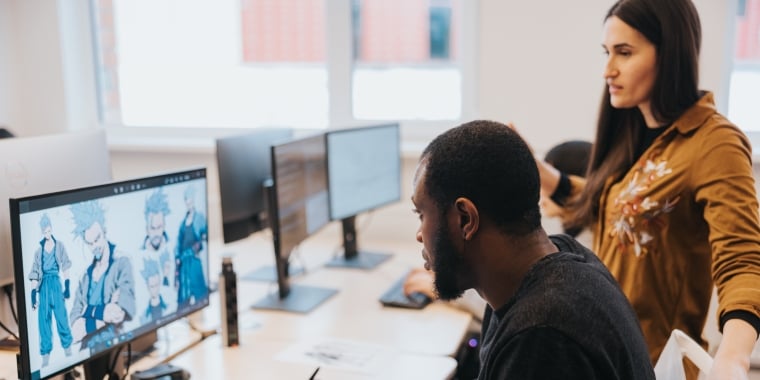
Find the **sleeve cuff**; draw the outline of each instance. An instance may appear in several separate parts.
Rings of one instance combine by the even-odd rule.
[[[725,324],[728,320],[733,319],[739,319],[744,321],[748,323],[753,326],[759,337],[760,335],[760,318],[754,314],[748,311],[742,310],[735,310],[725,313],[720,319],[720,331],[722,332]]]
[[[550,197],[553,202],[560,206],[564,206],[566,202],[571,193],[572,188],[570,180],[568,176],[564,173],[560,172],[559,182],[557,187]]]

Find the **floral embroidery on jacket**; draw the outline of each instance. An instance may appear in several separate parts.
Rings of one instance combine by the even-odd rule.
[[[663,160],[656,162],[649,160],[639,166],[631,179],[620,192],[613,204],[614,210],[610,219],[612,228],[609,233],[611,237],[616,238],[621,248],[632,248],[637,257],[648,251],[648,244],[653,241],[653,235],[650,231],[659,230],[663,225],[662,214],[671,212],[680,197],[666,200],[662,203],[645,195],[645,193],[654,183],[672,173],[671,169],[667,167],[667,161]]]

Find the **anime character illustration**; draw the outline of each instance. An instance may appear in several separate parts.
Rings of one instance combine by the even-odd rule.
[[[167,194],[163,192],[162,187],[151,193],[146,199],[145,206],[146,235],[143,240],[141,247],[141,257],[136,259],[137,265],[144,265],[138,269],[141,273],[146,270],[144,264],[150,261],[160,265],[158,269],[159,281],[159,291],[166,311],[171,312],[176,310],[177,290],[172,284],[174,276],[174,261],[171,257],[168,234],[166,232],[166,217],[170,212]],[[150,287],[146,289],[146,294],[152,295]],[[138,299],[145,299],[149,297],[138,297]]]
[[[208,294],[201,257],[202,252],[205,248],[204,243],[207,238],[207,225],[205,216],[195,209],[195,195],[193,186],[188,186],[183,194],[187,211],[179,228],[175,253],[176,267],[176,285],[178,289],[178,303],[180,307],[193,304]]]
[[[28,277],[31,283],[31,304],[33,309],[39,309],[38,322],[40,337],[40,353],[42,357],[42,367],[48,365],[53,345],[52,318],[55,317],[58,337],[67,357],[71,355],[72,334],[70,329],[65,302],[70,296],[70,289],[69,270],[72,265],[64,245],[53,236],[51,221],[47,214],[43,214],[39,223],[43,237],[36,252],[30,273]]]
[[[167,200],[168,196],[159,188],[150,195],[146,200],[145,205],[146,235],[142,244],[142,248],[149,258],[158,259],[163,255],[168,253],[168,245],[169,239],[165,229],[165,217],[171,212]],[[162,284],[169,285],[169,279],[172,273],[170,264],[162,267]]]
[[[161,294],[162,285],[161,280],[162,274],[160,270],[160,266],[158,262],[154,260],[143,258],[143,268],[140,273],[146,283],[149,293],[149,302],[147,307],[141,318],[141,322],[146,323],[160,319],[164,314],[167,308],[167,306]]]
[[[125,254],[116,249],[116,245],[107,239],[105,224],[105,212],[99,201],[85,201],[70,206],[75,227],[73,231],[74,237],[82,239],[92,255],[92,261],[81,278],[70,314],[72,322],[72,334],[75,341],[82,341],[82,348],[98,346],[115,338],[122,323],[133,318],[136,309],[135,302],[133,272],[131,263]]]

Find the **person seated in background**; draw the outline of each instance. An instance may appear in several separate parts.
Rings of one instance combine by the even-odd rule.
[[[565,174],[564,179],[568,176],[585,177],[591,153],[592,144],[588,141],[576,140],[571,140],[559,144],[551,148],[544,158],[544,162],[550,164],[560,172]],[[547,196],[542,190],[541,207],[543,216],[552,218],[556,217],[562,219],[564,200],[557,195],[570,191],[570,183],[567,179],[565,183],[561,182],[556,192]],[[564,220],[562,227],[565,234],[576,237],[581,233],[583,227],[567,225]]]
[[[549,236],[542,227],[539,208],[540,180],[537,166],[530,149],[516,132],[500,123],[489,121],[473,121],[452,129],[438,136],[424,149],[414,176],[412,201],[421,223],[415,237],[423,246],[422,254],[426,269],[433,270],[435,293],[443,300],[457,299],[468,289],[475,289],[487,303],[483,323],[479,379],[655,379],[647,347],[635,313],[615,280],[596,255],[569,236],[564,234]]]

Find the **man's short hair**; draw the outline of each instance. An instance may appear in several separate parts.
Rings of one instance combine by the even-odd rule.
[[[480,213],[495,223],[506,233],[519,235],[529,233],[540,227],[541,218],[539,208],[540,186],[540,178],[535,160],[530,149],[520,136],[506,125],[494,121],[478,120],[463,124],[447,131],[435,138],[423,152],[421,160],[427,167],[424,182],[427,193],[441,210],[445,213],[458,197],[468,198],[475,204]]]

